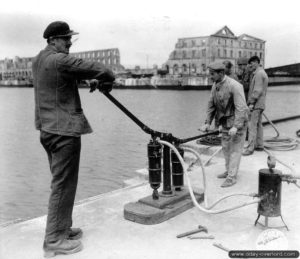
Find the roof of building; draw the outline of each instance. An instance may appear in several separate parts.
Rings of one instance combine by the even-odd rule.
[[[241,40],[250,41],[260,41],[264,43],[265,41],[256,37],[254,37],[250,35],[246,34],[243,34],[237,37]]]
[[[224,37],[228,38],[232,38],[236,39],[237,38],[231,30],[225,25],[224,27],[219,30],[215,33],[210,36]]]

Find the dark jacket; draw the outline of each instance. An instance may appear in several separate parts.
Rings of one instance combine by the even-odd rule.
[[[35,58],[33,62],[33,79],[35,98],[35,123],[36,129],[55,134],[70,136],[79,136],[82,134],[91,133],[92,129],[83,112],[78,89],[78,81],[88,79],[98,79],[106,81],[114,81],[114,76],[112,72],[100,63],[94,62],[90,62],[79,59],[67,54],[57,52],[54,46],[48,45],[45,49],[40,52]]]

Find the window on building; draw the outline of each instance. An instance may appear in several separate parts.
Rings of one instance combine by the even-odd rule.
[[[231,46],[233,46],[233,40],[231,40]]]
[[[250,41],[250,46],[252,49],[252,43]]]
[[[239,53],[239,58],[243,57],[242,56],[242,52],[241,51],[237,52]]]
[[[192,64],[191,68],[191,72],[194,73],[196,73],[196,65],[194,64]]]
[[[255,43],[255,48],[257,48],[257,43]]]
[[[233,50],[230,50],[230,57],[233,58]]]
[[[260,59],[262,59],[262,53],[261,52],[259,53]]]
[[[187,65],[185,64],[182,65],[183,72],[187,72]]]
[[[178,73],[178,65],[176,63],[173,67],[173,69],[174,73]]]
[[[206,57],[206,49],[202,49],[202,56],[205,57]]]
[[[252,52],[250,52],[250,57],[252,57]]]
[[[218,38],[218,44],[220,44],[220,38]]]
[[[254,55],[257,56],[257,52],[255,52]]]
[[[172,55],[173,59],[176,59],[177,51],[176,53],[176,49],[173,53],[173,57]]]
[[[260,49],[262,49],[262,44],[260,44]]]
[[[223,50],[224,56],[225,57],[227,57],[227,50],[225,49]]]
[[[183,59],[187,58],[186,57],[186,51],[183,51],[182,54]]]
[[[218,49],[218,57],[221,57],[220,53],[220,49]]]
[[[247,45],[247,42],[244,42],[244,46],[246,49]]]
[[[196,56],[196,50],[192,50],[192,58],[195,58]]]

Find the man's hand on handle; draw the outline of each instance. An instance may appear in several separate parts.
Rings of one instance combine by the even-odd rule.
[[[210,130],[210,124],[205,124],[200,127],[200,131],[206,132]]]
[[[112,90],[114,83],[115,82],[105,82],[94,79],[87,81],[88,85],[90,88],[90,92],[94,92],[97,88],[100,91],[106,93],[104,92],[108,93]]]

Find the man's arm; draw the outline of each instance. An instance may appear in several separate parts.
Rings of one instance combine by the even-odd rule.
[[[232,89],[234,103],[235,109],[235,116],[234,127],[238,129],[240,129],[244,127],[245,123],[248,119],[248,116],[249,110],[246,104],[244,93],[242,85],[238,84],[235,84]]]
[[[254,86],[253,91],[251,95],[248,99],[248,104],[252,105],[256,105],[255,104],[262,93],[263,92],[264,84],[264,76],[259,70],[255,75],[252,80],[254,80]]]
[[[79,80],[96,79],[105,82],[113,82],[115,79],[113,72],[102,64],[98,62],[94,62],[88,61],[70,56],[62,53],[59,53],[56,58],[56,64],[58,71],[64,72],[71,75],[75,78]]]
[[[207,109],[206,116],[205,124],[209,124],[210,125],[213,120],[216,113],[216,108],[213,98],[215,89],[214,85],[213,85],[210,95],[210,97],[208,103]]]

